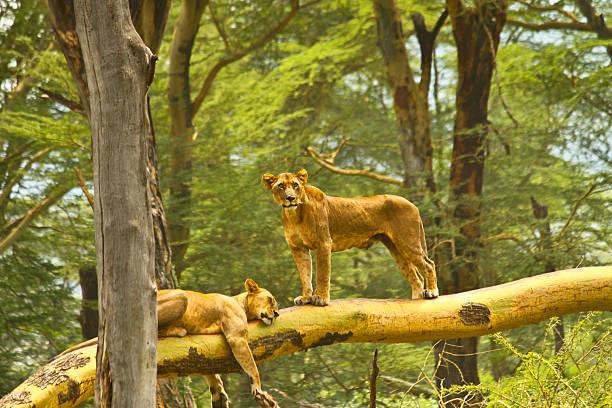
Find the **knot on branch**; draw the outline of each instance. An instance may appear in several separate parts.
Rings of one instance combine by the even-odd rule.
[[[489,308],[485,305],[480,303],[475,303],[470,302],[463,304],[458,314],[460,318],[463,323],[470,326],[475,325],[485,325],[490,323],[490,317],[491,313]]]

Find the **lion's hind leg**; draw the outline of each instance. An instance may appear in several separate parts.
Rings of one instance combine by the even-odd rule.
[[[205,375],[203,376],[207,383],[208,383],[211,395],[211,408],[229,408],[229,399],[227,393],[225,392],[224,385],[221,378],[217,373],[213,375]]]
[[[382,243],[386,246],[394,259],[404,277],[409,281],[412,292],[412,299],[421,299],[424,295],[424,286],[423,279],[419,273],[415,265],[410,262],[408,257],[405,256],[391,239],[386,235],[381,235],[379,238]]]
[[[183,328],[175,328],[171,327],[173,323],[180,319],[184,314],[187,308],[188,300],[184,292],[180,291],[171,291],[158,296],[157,302],[158,328],[159,336],[171,336],[182,337],[186,335],[187,331]]]

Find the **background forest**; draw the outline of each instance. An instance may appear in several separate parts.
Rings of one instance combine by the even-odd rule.
[[[345,196],[389,193],[403,196],[418,205],[424,217],[430,251],[438,266],[442,293],[493,285],[554,270],[611,263],[611,197],[612,32],[605,23],[612,10],[610,1],[509,1],[494,63],[486,120],[478,131],[482,142],[475,156],[484,164],[482,194],[471,198],[478,211],[479,235],[466,246],[463,237],[468,222],[456,216],[451,175],[458,75],[457,40],[442,1],[373,1],[175,0],[171,6],[150,95],[157,142],[160,180],[168,221],[176,279],[182,289],[237,294],[249,276],[276,295],[281,307],[291,306],[300,289],[293,261],[284,239],[278,208],[260,182],[261,174],[308,169],[310,182],[331,195]],[[95,267],[93,212],[83,191],[93,191],[89,124],[75,83],[53,30],[45,1],[0,0],[0,396],[6,394],[45,361],[83,338],[87,319],[82,285]],[[610,314],[573,315],[479,339],[478,372],[487,401],[500,406],[603,406],[610,401]],[[282,406],[325,407],[367,407],[373,349],[379,349],[378,401],[382,407],[437,406],[439,398],[434,383],[435,355],[432,343],[383,345],[343,344],[319,348],[261,364],[263,383]],[[382,244],[366,251],[352,250],[333,255],[332,298],[407,298],[411,290]],[[421,120],[429,126],[431,171],[411,174],[404,137],[412,119],[398,107],[393,65],[397,63],[420,88]],[[407,60],[392,59],[384,32],[384,7],[392,7],[401,20],[400,42],[392,43]],[[223,376],[235,407],[252,406],[248,381],[242,373]],[[200,407],[209,404],[208,388],[196,377],[186,382]],[[465,1],[466,5],[501,7],[496,1]],[[482,47],[493,47],[495,33],[488,32]],[[436,43],[429,53],[423,51],[426,36]],[[468,278],[456,273],[467,262]],[[488,86],[476,76],[472,87]]]

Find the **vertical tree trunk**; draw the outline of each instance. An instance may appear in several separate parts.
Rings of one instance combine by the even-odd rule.
[[[81,309],[79,319],[82,331],[82,335],[84,339],[90,339],[98,336],[98,309],[97,305],[98,297],[98,291],[96,267],[93,265],[88,265],[80,268],[79,271],[79,277],[82,294]]]
[[[171,258],[171,251],[169,243],[163,202],[160,188],[155,135],[151,115],[147,108],[147,119],[149,123],[146,138],[149,198],[152,211],[155,248],[155,279],[158,288],[172,288],[176,287]],[[73,0],[47,0],[51,18],[51,22],[80,94],[81,104],[88,118],[90,117],[89,110],[89,93],[79,38],[76,31]],[[155,53],[159,49],[165,28],[170,4],[170,0],[130,0],[130,7],[131,17],[136,29],[147,46]],[[188,387],[184,387],[185,393],[180,392],[174,380],[170,379],[160,380],[161,397],[158,401],[158,405],[169,407],[191,407],[196,405]],[[175,398],[178,394],[183,394],[181,398]]]
[[[419,40],[421,51],[421,65],[422,71],[421,82],[417,84],[410,66],[408,53],[406,49],[402,26],[401,14],[394,0],[374,0],[373,4],[376,16],[378,44],[383,57],[391,90],[398,129],[400,150],[403,164],[404,182],[405,187],[415,187],[422,190],[435,191],[432,169],[432,152],[428,96],[431,68],[431,58],[433,51],[433,44],[438,31],[444,21],[442,20],[433,33],[426,30],[423,17],[419,14],[413,15],[414,28],[420,33]]]
[[[100,322],[98,336],[96,387],[96,402],[99,407],[154,407],[155,401],[157,321],[155,304],[154,253],[153,230],[147,178],[146,136],[150,130],[147,108],[147,91],[153,75],[155,59],[136,31],[131,21],[128,0],[106,3],[75,0],[76,30],[80,40],[90,98],[90,123],[93,139],[95,203],[95,221],[99,295]]]
[[[170,56],[168,91],[168,99],[171,122],[171,131],[170,136],[172,141],[170,187],[169,238],[172,244],[172,257],[178,277],[184,268],[184,259],[190,236],[190,231],[186,216],[190,213],[191,201],[192,157],[192,146],[194,138],[196,132],[192,121],[193,117],[189,76],[189,67],[192,50],[202,14],[208,2],[207,0],[184,0],[181,5],[180,12],[173,35]]]
[[[554,249],[552,243],[552,235],[549,221],[548,220],[548,208],[545,204],[540,203],[531,195],[531,204],[534,217],[536,220],[540,220],[539,224],[537,228],[540,236],[540,253],[542,254],[544,261],[544,273],[551,272],[556,270],[556,266],[553,260],[553,255]],[[559,316],[553,327],[555,343],[555,352],[559,353],[564,343],[564,328],[563,317]]]
[[[441,286],[446,293],[461,292],[477,288],[479,284],[479,273],[478,254],[480,238],[480,199],[482,192],[485,154],[484,149],[488,126],[488,100],[500,34],[505,22],[507,5],[505,1],[485,0],[475,2],[475,7],[465,7],[460,0],[448,0],[447,4],[457,49],[458,63],[458,79],[456,95],[456,110],[450,178],[451,198],[455,205],[453,216],[455,223],[460,226],[461,235],[456,241],[457,258],[451,266],[450,276],[442,277]],[[436,347],[437,366],[435,376],[439,388],[447,388],[453,385],[479,384],[477,363],[478,337],[464,339],[453,339],[439,342]],[[453,406],[479,405],[482,398],[478,393],[461,392],[457,394],[447,394],[444,401]]]

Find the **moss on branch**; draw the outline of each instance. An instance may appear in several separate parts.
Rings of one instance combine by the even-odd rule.
[[[344,342],[371,342],[402,343],[441,339],[477,336],[535,323],[551,317],[580,311],[612,310],[612,266],[604,266],[564,270],[536,276],[505,284],[452,295],[442,296],[435,300],[378,300],[362,299],[336,300],[326,307],[303,306],[284,309],[274,325],[266,326],[259,322],[250,322],[249,331],[250,344],[256,360],[260,361],[274,358],[315,347]],[[96,345],[73,351],[42,367],[12,392],[0,400],[0,407],[68,407],[76,405],[93,395]],[[200,335],[181,338],[161,338],[158,343],[158,375],[163,377],[240,371],[222,335]]]

